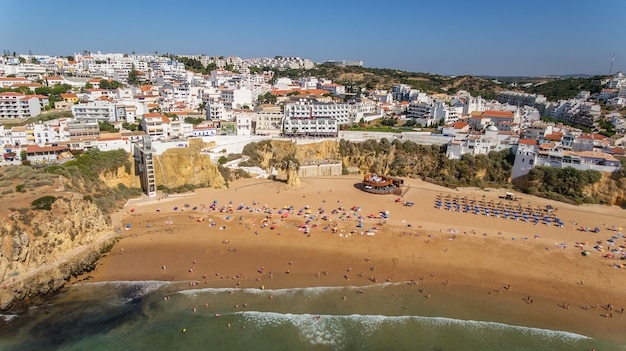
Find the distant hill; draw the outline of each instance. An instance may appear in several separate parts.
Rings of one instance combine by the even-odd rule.
[[[341,67],[317,65],[311,70],[275,70],[275,77],[289,77],[296,80],[301,77],[311,76],[331,79],[335,82],[346,86],[346,92],[357,92],[361,89],[381,89],[390,90],[393,85],[406,84],[415,89],[431,94],[444,93],[453,94],[460,90],[468,91],[473,96],[481,96],[487,99],[495,99],[499,91],[510,90],[541,94],[551,101],[562,99],[572,98],[582,90],[589,90],[592,94],[598,92],[602,89],[601,80],[606,77],[581,75],[564,77],[556,76],[533,77],[477,76],[466,75],[460,76],[445,76],[434,74],[387,69],[359,67]]]
[[[600,81],[605,77],[595,76],[593,77],[586,77],[558,79],[535,85],[525,89],[526,92],[544,95],[550,101],[556,101],[575,97],[580,91],[584,90],[589,91],[593,94],[599,93],[602,90],[603,86]]]

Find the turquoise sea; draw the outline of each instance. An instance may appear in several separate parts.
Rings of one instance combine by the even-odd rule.
[[[289,350],[552,350],[626,350],[625,346],[568,332],[525,327],[492,322],[447,318],[423,297],[416,298],[415,289],[404,284],[381,284],[364,287],[322,287],[272,290],[242,289],[190,288],[189,283],[145,282],[80,283],[67,287],[47,304],[34,307],[17,315],[5,315],[0,330],[0,350]],[[389,291],[392,287],[394,292],[391,299]]]

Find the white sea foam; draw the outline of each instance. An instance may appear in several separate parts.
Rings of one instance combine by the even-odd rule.
[[[292,296],[298,294],[308,297],[314,297],[321,294],[331,292],[337,292],[347,290],[351,290],[355,291],[360,290],[368,290],[387,287],[394,285],[402,285],[405,283],[384,283],[382,284],[378,284],[363,286],[320,286],[314,287],[294,288],[272,289],[250,288],[210,288],[188,289],[180,291],[177,293],[188,295],[196,295],[204,293],[213,293],[215,294],[227,292],[239,292],[262,295],[287,296]]]
[[[16,314],[0,314],[0,319],[4,320],[5,322],[9,322],[18,317],[18,315]]]
[[[358,324],[364,329],[365,334],[371,335],[385,325],[398,326],[412,321],[425,326],[438,327],[452,326],[468,330],[473,333],[479,333],[486,330],[501,333],[511,332],[521,334],[526,338],[537,338],[556,339],[562,342],[574,342],[590,338],[586,336],[570,332],[512,325],[502,323],[470,320],[464,320],[441,317],[429,317],[404,315],[400,316],[370,315],[353,314],[349,315],[322,315],[279,313],[271,312],[247,311],[236,313],[243,316],[249,325],[259,328],[270,326],[278,327],[287,323],[291,324],[298,329],[301,338],[313,344],[339,346],[348,332],[348,326]]]
[[[88,282],[72,285],[73,288],[87,287],[98,286],[105,287],[107,286],[115,288],[131,287],[138,288],[147,293],[157,290],[165,286],[172,285],[172,282],[166,281],[149,280],[147,281],[112,281],[92,282]]]
[[[344,338],[345,330],[338,321],[337,316],[319,316],[307,314],[285,314],[270,312],[261,312],[251,311],[240,313],[245,318],[247,323],[254,327],[279,326],[288,323],[296,327],[302,339],[314,345],[324,345],[339,346]]]

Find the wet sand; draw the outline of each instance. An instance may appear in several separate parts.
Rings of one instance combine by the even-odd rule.
[[[622,209],[604,206],[573,206],[524,195],[515,202],[500,199],[505,190],[447,189],[417,180],[407,180],[401,200],[415,203],[406,207],[393,195],[373,195],[358,190],[359,176],[331,178],[306,178],[300,188],[289,188],[285,184],[256,179],[239,180],[232,183],[230,190],[201,189],[192,194],[132,204],[126,207],[119,227],[130,226],[109,254],[99,261],[96,269],[78,278],[75,282],[142,280],[188,281],[192,287],[247,287],[268,289],[316,286],[356,286],[399,282],[412,285],[418,298],[428,299],[455,318],[494,320],[506,323],[569,331],[626,343],[626,317],[620,310],[626,307],[626,268],[615,268],[624,261],[605,258],[607,248],[621,248],[626,242],[611,226],[626,228],[626,218]],[[559,227],[434,208],[435,200],[453,198],[543,208],[550,204],[565,226]],[[576,242],[587,243],[588,257],[583,256]],[[580,227],[601,228],[599,233],[580,231]],[[592,248],[598,240],[603,244],[603,253]],[[286,218],[277,212],[293,205]],[[356,227],[358,215],[364,217],[362,229]],[[614,246],[608,247],[606,240],[612,237]],[[390,218],[379,218],[387,210]],[[308,232],[302,227],[308,221]],[[209,208],[216,201],[215,209]]]

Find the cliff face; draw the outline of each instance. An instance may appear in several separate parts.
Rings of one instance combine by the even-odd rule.
[[[280,160],[286,157],[292,156],[303,165],[322,162],[328,160],[340,160],[339,153],[338,142],[334,141],[325,141],[317,143],[305,144],[294,144],[290,142],[282,141],[273,141],[272,144],[274,150],[274,158]],[[298,187],[302,184],[296,168],[292,165],[287,165],[287,167],[279,173],[279,177],[284,174],[284,178],[289,186]]]
[[[216,188],[223,188],[227,186],[225,180],[219,171],[217,165],[212,163],[208,155],[201,154],[201,149],[209,146],[199,139],[190,139],[188,148],[181,148],[169,149],[162,154],[154,157],[155,172],[157,184],[162,184],[171,188],[187,184],[191,184],[198,185],[203,184],[209,187]]]
[[[91,269],[100,255],[102,247],[94,244],[106,245],[106,239],[113,231],[109,221],[93,203],[79,199],[58,198],[52,205],[51,210],[29,210],[24,207],[12,213],[5,219],[0,220],[0,276],[2,283],[0,290],[0,309],[7,309],[24,300],[52,292],[61,287],[70,276]]]
[[[586,187],[583,191],[586,196],[593,196],[601,203],[616,205],[626,208],[626,177],[622,178],[616,178],[610,173],[602,173],[602,177],[599,182]]]
[[[111,188],[116,187],[120,184],[122,184],[129,188],[141,188],[140,180],[137,174],[135,173],[134,160],[130,154],[129,156],[129,161],[132,166],[128,169],[122,166],[117,169],[113,171],[108,171],[101,174],[99,178],[106,186]]]

